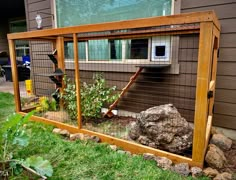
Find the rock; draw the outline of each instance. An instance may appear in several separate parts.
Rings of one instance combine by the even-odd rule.
[[[81,133],[74,133],[76,134],[71,134],[70,136],[70,140],[73,141],[78,140],[76,139],[82,140],[84,135]]]
[[[211,139],[210,143],[213,144],[214,144],[220,148],[220,149],[225,150],[229,150],[231,148],[232,144],[232,140],[225,136],[221,134],[214,134]]]
[[[122,150],[118,150],[117,153],[122,154],[126,154],[126,152]]]
[[[129,151],[125,151],[125,152],[128,156],[132,156],[132,153]]]
[[[130,129],[129,133],[129,137],[134,140],[135,140],[140,136],[141,132],[141,130],[139,126],[136,122],[131,122],[129,125],[129,129]]]
[[[203,172],[201,168],[197,167],[191,167],[191,170],[190,168],[192,175],[192,177],[196,177],[194,178],[199,177],[203,175]]]
[[[215,127],[211,127],[211,133],[212,135],[217,134],[223,134],[223,132],[217,128]]]
[[[47,112],[43,114],[43,117],[48,119],[53,120],[60,122],[64,122],[69,120],[70,119],[68,113],[64,111],[47,111]]]
[[[147,160],[155,160],[156,156],[154,154],[148,153],[144,153],[143,156],[144,159]]]
[[[170,170],[172,166],[172,161],[169,159],[165,157],[156,157],[156,159],[155,159],[157,163],[157,166],[165,170]]]
[[[189,168],[189,164],[187,163],[178,163],[180,164],[175,164],[174,167],[173,166],[175,172],[179,174],[184,176],[188,176],[190,172]]]
[[[52,132],[56,134],[57,134],[68,137],[70,136],[70,134],[68,130],[63,130],[58,128],[54,128]]]
[[[208,177],[211,178],[212,178],[216,177],[219,173],[217,170],[210,167],[207,167],[207,168],[203,170],[203,174]]]
[[[210,144],[208,150],[206,154],[205,160],[209,165],[210,167],[218,169],[223,168],[226,161],[226,159],[222,150],[215,145],[214,144]]]
[[[68,137],[70,136],[70,134],[68,130],[61,130],[59,134],[63,136]]]
[[[114,151],[118,151],[116,150],[118,149],[116,145],[112,145],[108,146]]]
[[[223,173],[219,174],[212,180],[232,180],[232,174],[225,172]]]
[[[117,153],[122,154],[127,154],[128,156],[132,156],[131,152],[130,151],[118,150]]]
[[[59,134],[61,130],[62,129],[56,128],[54,128],[52,132],[56,134]]]
[[[136,122],[132,122],[130,126],[129,137],[133,140],[141,144],[160,149],[167,150],[171,152],[177,153],[181,153],[190,148],[192,145],[193,128],[191,126],[180,114],[175,107],[171,104],[162,105],[153,107],[146,110],[147,111],[142,111],[138,117]]]
[[[99,143],[101,141],[99,137],[97,136],[93,136],[95,135],[91,136],[88,138],[88,139],[93,141],[97,143]]]

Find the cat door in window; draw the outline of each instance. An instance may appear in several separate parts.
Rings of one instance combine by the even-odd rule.
[[[157,37],[152,37],[152,57],[151,55],[152,59],[150,60],[155,61],[159,62],[158,61],[164,62],[162,61],[169,62],[170,62],[170,36],[155,36]]]

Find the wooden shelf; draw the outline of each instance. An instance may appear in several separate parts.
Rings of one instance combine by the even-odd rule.
[[[61,78],[64,74],[62,70],[58,68],[54,71],[56,72],[50,73],[38,73],[34,75],[39,76],[49,77],[58,87],[62,87],[62,83],[60,79],[59,81],[57,77],[60,77]]]
[[[138,64],[140,65],[136,65],[136,67],[145,68],[166,68],[172,66],[169,64]]]
[[[56,65],[58,64],[58,62],[54,55],[52,54],[48,54],[48,56],[52,62]]]

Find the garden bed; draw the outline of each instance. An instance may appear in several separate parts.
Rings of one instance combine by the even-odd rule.
[[[121,138],[126,140],[130,140],[129,136],[128,135],[130,124],[131,123],[137,120],[137,119],[130,117],[118,116],[114,116],[110,118],[106,118],[90,119],[86,121],[84,121],[83,126],[84,129],[86,129],[97,132],[102,133],[113,136],[114,137]]]

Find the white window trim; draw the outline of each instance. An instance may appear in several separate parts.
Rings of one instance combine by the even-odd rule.
[[[152,52],[153,46],[152,41],[153,37],[142,38],[140,37],[135,39],[148,39],[148,58],[146,59],[126,59],[126,55],[127,51],[126,44],[127,46],[126,40],[121,40],[122,42],[122,59],[118,59],[100,60],[89,60],[89,54],[88,41],[85,42],[85,53],[86,57],[85,59],[81,59],[79,60],[80,62],[93,63],[104,63],[121,64],[121,63],[128,64],[167,64],[171,64],[172,50],[171,49],[172,37],[169,44],[170,45],[169,50],[169,57],[165,58],[158,58],[156,61],[152,60]],[[66,62],[71,62],[75,60],[67,58],[65,61]],[[110,53],[110,49],[111,48],[107,49]],[[110,47],[110,44],[109,42],[109,47]],[[169,35],[168,37],[170,37]],[[110,54],[109,52],[109,56]]]

